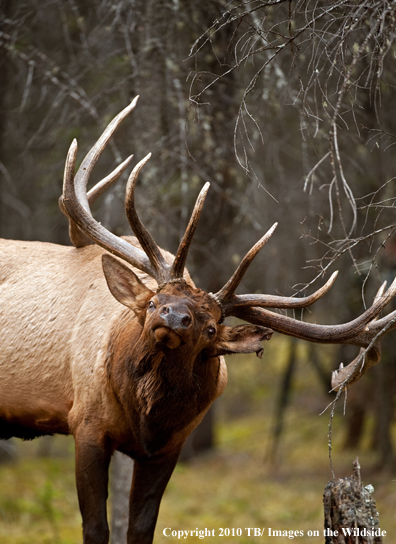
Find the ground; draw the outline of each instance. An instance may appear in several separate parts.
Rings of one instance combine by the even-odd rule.
[[[304,351],[300,354],[298,378],[295,382],[292,403],[287,413],[285,430],[275,462],[268,459],[275,397],[286,355],[278,352],[276,362],[272,363],[271,352],[267,360],[231,358],[228,363],[231,370],[230,388],[217,408],[217,445],[214,451],[187,464],[178,464],[164,497],[157,526],[155,543],[173,543],[182,541],[192,544],[200,542],[234,544],[297,542],[324,543],[322,495],[325,485],[332,478],[328,454],[328,411],[319,415],[332,398],[321,392],[314,373],[310,371],[301,374],[301,366],[310,364],[304,360]],[[38,457],[39,441],[18,443],[19,458],[15,464],[0,465],[0,544],[81,544],[81,519],[78,509],[74,478],[73,439],[56,436],[51,447],[53,458]],[[374,485],[374,496],[380,516],[380,528],[388,533],[383,542],[395,543],[396,527],[396,476],[378,466],[378,455],[369,448],[371,432],[369,421],[361,447],[350,451],[342,451],[345,429],[341,404],[333,425],[333,461],[336,478],[351,475],[353,459],[359,455],[363,483]],[[189,531],[188,538],[178,538],[178,531]],[[318,531],[320,536],[309,536],[309,531]],[[205,529],[212,532],[203,539]]]

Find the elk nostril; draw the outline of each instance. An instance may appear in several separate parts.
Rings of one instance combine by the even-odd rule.
[[[192,320],[190,316],[189,315],[185,315],[181,320],[181,324],[185,327],[188,327],[191,323]]]

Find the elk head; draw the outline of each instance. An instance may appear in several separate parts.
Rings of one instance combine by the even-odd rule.
[[[68,154],[65,169],[63,194],[60,200],[60,208],[69,217],[71,241],[78,247],[95,242],[122,261],[107,254],[103,255],[103,269],[110,290],[118,301],[134,311],[140,323],[158,349],[179,350],[186,346],[205,357],[212,357],[229,353],[245,353],[254,352],[261,357],[262,349],[258,341],[269,339],[273,331],[318,343],[352,344],[362,347],[360,356],[348,366],[334,373],[332,385],[336,389],[349,386],[368,368],[380,360],[379,338],[388,331],[396,327],[396,312],[391,313],[385,318],[378,320],[378,315],[396,292],[396,279],[386,292],[384,283],[372,306],[356,319],[348,323],[339,325],[318,325],[293,319],[268,309],[302,309],[312,304],[326,293],[334,282],[337,272],[333,274],[324,286],[310,296],[300,298],[256,294],[236,295],[236,290],[254,257],[267,242],[276,228],[275,223],[245,256],[228,282],[215,294],[203,292],[195,287],[184,270],[188,252],[210,184],[205,184],[198,197],[191,217],[174,259],[169,262],[141,221],[135,209],[134,192],[138,174],[151,155],[149,154],[134,167],[127,183],[125,204],[127,217],[141,247],[136,246],[110,232],[94,219],[89,205],[112,183],[116,180],[131,162],[132,155],[87,193],[88,179],[94,166],[107,143],[121,122],[136,106],[137,98],[113,119],[95,145],[83,160],[78,172],[74,175],[78,142],[73,141]],[[121,262],[125,262],[154,278],[158,286],[155,292],[148,288],[129,267]],[[251,324],[231,328],[222,324],[226,316],[235,316]]]
[[[200,354],[205,358],[234,353],[248,353],[255,352],[260,356],[263,350],[259,342],[270,338],[272,331],[255,325],[230,327],[221,324],[222,316],[221,311],[213,296],[190,285],[181,278],[165,284],[155,292],[148,288],[132,270],[110,255],[105,253],[102,257],[103,269],[109,289],[115,298],[122,304],[133,310],[143,328],[142,335],[149,340],[155,350],[171,350],[186,347],[192,361]]]

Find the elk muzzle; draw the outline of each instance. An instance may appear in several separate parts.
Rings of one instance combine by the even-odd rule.
[[[179,304],[175,305],[170,304],[162,306],[159,310],[159,314],[153,327],[154,336],[157,342],[171,349],[175,349],[182,343],[187,342],[193,321],[192,316],[186,305]]]

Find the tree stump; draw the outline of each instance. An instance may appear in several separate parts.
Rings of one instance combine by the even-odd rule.
[[[353,472],[352,476],[335,481],[330,481],[326,486],[323,497],[324,506],[325,544],[382,544],[385,531],[381,531],[379,524],[379,515],[377,511],[375,502],[370,495],[374,490],[372,485],[362,486],[359,461],[357,457],[353,464]]]

